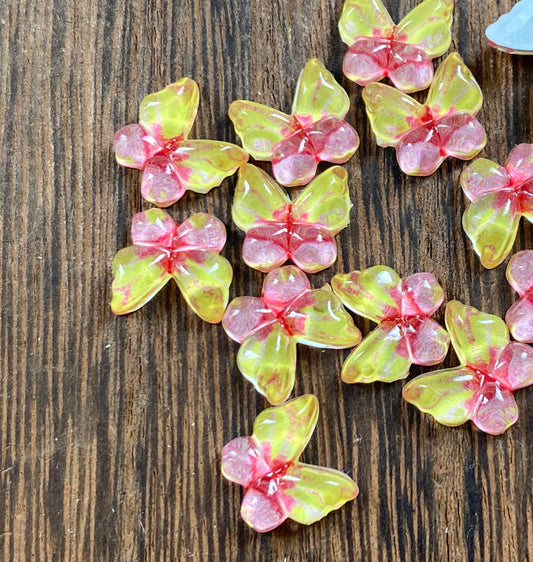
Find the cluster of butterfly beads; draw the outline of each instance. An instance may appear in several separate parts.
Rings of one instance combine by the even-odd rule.
[[[533,302],[533,251],[518,252],[509,262],[507,278],[519,297],[503,320],[456,301],[446,304],[446,329],[431,318],[444,301],[444,291],[432,273],[417,273],[404,278],[382,264],[333,277],[330,284],[315,289],[307,276],[333,266],[337,256],[336,235],[349,224],[350,202],[347,171],[339,165],[347,162],[359,147],[359,135],[345,119],[349,109],[349,96],[319,60],[311,59],[300,74],[290,115],[253,101],[237,100],[229,106],[229,115],[244,148],[226,142],[188,139],[198,108],[198,86],[187,77],[142,100],[137,123],[120,128],[113,139],[118,163],[142,170],[141,194],[157,206],[132,217],[132,245],[119,251],[113,261],[112,311],[122,315],[141,308],[173,277],[190,308],[206,322],[221,323],[229,336],[240,344],[236,362],[240,371],[273,406],[257,416],[251,436],[234,439],[222,449],[222,472],[226,478],[247,488],[241,507],[242,518],[259,533],[271,530],[288,518],[310,525],[358,495],[358,488],[350,477],[335,470],[304,464],[298,460],[318,421],[318,400],[309,394],[286,402],[294,388],[297,361],[297,343],[332,349],[354,348],[343,364],[341,376],[345,383],[391,382],[407,378],[411,365],[435,366],[445,359],[451,341],[461,365],[420,375],[405,385],[402,397],[443,424],[455,427],[469,420],[486,433],[500,434],[516,421],[518,414],[512,391],[533,383]],[[379,146],[395,148],[398,164],[407,175],[430,176],[448,156],[466,160],[474,158],[486,144],[486,132],[475,116],[484,101],[478,84],[457,53],[450,54],[433,74],[433,59],[447,52],[451,39],[453,0],[424,0],[396,26],[380,0],[346,0],[339,23],[340,35],[349,47],[342,66],[346,76],[361,86],[370,124]],[[461,186],[472,203],[463,216],[463,226],[486,268],[497,267],[511,251],[521,215],[533,222],[533,145],[523,144],[514,148],[504,166],[483,158],[475,161],[461,174]],[[243,257],[245,264],[266,274],[261,295],[237,297],[228,305],[233,268],[220,253],[227,239],[224,223],[207,213],[196,213],[179,225],[164,209],[181,199],[187,190],[205,194],[239,170],[232,207],[232,221],[244,232]],[[378,324],[364,339],[345,308]],[[271,161],[273,178],[247,160]],[[425,105],[407,94],[430,87]],[[282,188],[308,185],[295,199]],[[336,164],[315,176],[320,161]],[[387,76],[395,88],[378,82]]]

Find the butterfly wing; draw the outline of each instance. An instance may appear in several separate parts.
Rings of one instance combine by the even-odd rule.
[[[229,109],[228,114],[241,141],[245,150],[256,160],[272,160],[275,146],[298,131],[297,123],[293,117],[267,106],[249,101],[239,100],[231,103]]]
[[[511,178],[505,167],[501,166],[497,163],[484,158],[478,158],[461,173],[460,180],[461,186],[468,199],[473,202],[484,195],[502,190],[510,184]]]
[[[514,338],[518,341],[529,343],[533,343],[533,302],[530,296],[533,290],[533,251],[527,250],[516,253],[511,259],[507,267],[506,274],[509,283],[521,298],[510,307],[506,315],[506,322]]]
[[[493,371],[492,375],[507,388],[509,388],[513,391],[533,384],[533,347],[522,343],[512,342],[506,346],[498,358],[496,365]]]
[[[199,93],[197,84],[191,78],[182,78],[177,82],[169,85],[163,89],[147,96],[142,100],[139,110],[139,123],[146,132],[153,137],[161,144],[165,144],[174,139],[182,140],[186,138],[192,127],[198,109]]]
[[[288,329],[294,336],[299,343],[305,344],[316,347],[339,349],[355,346],[361,339],[360,331],[355,326],[351,317],[344,309],[341,302],[327,285],[320,289],[307,291],[295,299],[287,309],[284,315],[284,322]]]
[[[337,247],[335,239],[326,229],[315,225],[297,224],[292,227],[290,235],[289,246],[289,254],[293,262],[301,269],[307,273],[316,273],[330,267],[335,261],[337,257]]]
[[[419,4],[401,20],[396,29],[395,36],[398,40],[422,48],[429,57],[434,58],[442,56],[449,48],[451,41],[451,35],[450,30],[453,19],[453,0],[425,0]]]
[[[364,37],[388,37],[393,33],[395,26],[388,12],[380,0],[346,0],[344,4],[338,26],[341,37],[344,43],[350,46],[358,39]]]
[[[275,314],[266,307],[263,299],[255,297],[239,297],[231,301],[227,308],[223,320],[223,326],[229,337],[238,342],[241,343],[255,331],[271,323],[276,319]]]
[[[326,68],[320,60],[315,58],[309,60],[300,74],[296,89],[291,113],[296,116],[303,126],[315,123],[327,117],[336,117],[343,120],[349,108],[349,98],[346,92],[337,82],[333,76]]]
[[[370,121],[372,129],[376,137],[377,144],[384,147],[397,146],[406,133],[423,125],[426,112],[426,107],[407,95],[392,87],[378,83],[371,83],[364,88],[362,93],[366,106],[366,111]]]
[[[158,293],[161,288],[167,283],[171,276],[167,268],[168,258],[160,249],[134,245],[120,250],[115,256],[112,267],[113,275],[111,308],[114,314],[121,315],[132,312],[140,308]]]
[[[533,302],[530,297],[526,297],[521,298],[512,305],[508,310],[505,317],[506,323],[514,339],[520,342],[529,343],[533,343]]]
[[[499,382],[488,379],[482,385],[476,400],[476,405],[473,412],[472,420],[479,429],[487,433],[494,435],[499,435],[505,432],[509,427],[515,423],[518,418],[518,409],[512,391],[501,385]]]
[[[270,403],[275,405],[283,403],[289,396],[294,386],[296,363],[296,340],[286,332],[282,326],[277,323],[272,323],[256,330],[243,341],[237,355],[237,363],[240,371],[244,377],[252,383],[258,392],[265,396]]]
[[[448,351],[450,340],[448,333],[436,322],[430,318],[423,317],[414,317],[409,320],[409,325],[405,332],[411,360],[414,364],[421,365],[434,365],[439,363],[444,360]]]
[[[451,368],[418,376],[405,385],[402,392],[403,398],[423,412],[431,414],[438,422],[448,426],[458,426],[471,419],[475,410],[479,386],[477,375],[467,367]]]
[[[513,246],[518,229],[520,218],[520,205],[514,194],[504,191],[496,191],[481,196],[477,199],[466,209],[462,220],[463,228],[472,242],[475,251],[479,256],[484,267],[491,269],[503,262]]]
[[[444,299],[444,292],[437,280],[432,274],[425,272],[421,272],[410,276],[402,280],[401,284],[402,296],[402,316],[418,316],[416,315],[430,316],[439,308]]]
[[[143,169],[146,163],[160,148],[154,140],[147,136],[146,131],[138,124],[131,124],[121,128],[114,136],[113,142],[117,163],[120,165],[132,168]]]
[[[522,182],[527,180],[533,178],[533,144],[523,143],[513,148],[510,153],[506,162],[506,168],[511,171],[513,177]]]
[[[359,491],[357,486],[351,478],[342,472],[333,469],[301,463],[296,463],[289,467],[282,481],[281,485],[287,516],[299,523],[309,525],[321,519],[330,512],[339,508],[356,497]]]
[[[412,362],[403,332],[396,322],[385,321],[368,334],[347,358],[342,366],[341,377],[345,383],[370,383],[378,381],[391,382],[407,377]]]
[[[395,271],[385,266],[374,266],[363,271],[356,271],[346,274],[339,274],[334,276],[331,283],[334,291],[346,307],[358,314],[377,322],[388,317],[401,315],[401,279]]]
[[[189,250],[178,253],[172,263],[172,274],[183,296],[189,305],[198,316],[209,323],[219,323],[222,319],[229,299],[229,287],[231,283],[233,272],[230,263],[215,251],[207,250]]]
[[[174,244],[179,247],[183,247],[189,250],[209,250],[217,252],[222,249],[226,241],[226,230],[223,222],[214,216],[207,213],[194,213],[177,228]]]
[[[509,333],[503,320],[496,316],[482,312],[471,306],[466,306],[458,301],[451,301],[446,305],[445,319],[447,328],[451,338],[453,346],[459,358],[460,362],[485,371],[491,368],[494,360],[501,352],[509,342]]]

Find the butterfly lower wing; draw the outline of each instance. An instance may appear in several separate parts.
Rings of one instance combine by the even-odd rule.
[[[395,87],[407,93],[414,92],[426,89],[431,83],[433,76],[433,64],[431,58],[423,49],[416,45],[400,42],[392,42],[391,49],[386,66],[388,76]]]
[[[331,282],[333,290],[342,301],[346,307],[358,314],[377,322],[387,317],[401,316],[401,279],[395,271],[385,266],[374,266],[362,271],[354,271],[347,274],[339,274],[334,276]]]
[[[224,246],[226,241],[226,230],[223,222],[216,217],[207,213],[195,213],[178,226],[176,233],[174,244],[193,250],[211,250],[217,252],[221,250]]]
[[[342,12],[338,25],[339,31],[344,44],[351,45],[360,37],[377,37],[375,36],[387,37],[391,35],[395,26],[387,10],[380,0],[345,0]]]
[[[476,374],[470,369],[463,367],[455,368],[437,371],[419,376],[410,381],[404,386],[402,394],[406,401],[416,406],[420,410],[433,416],[438,422],[448,426],[458,426],[471,419],[475,409],[479,385]]]
[[[426,112],[426,108],[408,95],[392,87],[378,83],[370,83],[364,89],[362,94],[366,105],[366,111],[370,121],[372,129],[376,137],[377,144],[384,147],[397,145],[406,133],[422,125]]]
[[[508,264],[506,271],[506,278],[513,289],[521,296],[523,296],[533,290],[533,250],[524,250],[513,255]]]
[[[293,389],[296,365],[296,341],[279,324],[275,323],[266,326],[255,331],[242,342],[237,357],[237,362],[239,369],[245,378],[254,384],[256,390],[266,397],[269,402],[275,405],[283,403],[289,396]]]
[[[298,129],[297,124],[292,116],[264,105],[244,100],[240,100],[230,103],[228,114],[234,125],[236,133],[241,139],[244,148],[255,160],[272,160],[274,148],[277,144],[294,134]]]
[[[409,355],[409,350],[403,332],[395,322],[383,322],[365,337],[346,359],[342,367],[341,376],[342,380],[347,383],[370,383],[378,381],[391,382],[407,378],[412,361]]]
[[[161,207],[167,207],[178,201],[185,193],[186,189],[181,182],[177,172],[176,167],[172,160],[167,155],[157,155],[147,161],[143,172],[141,186],[141,192],[144,199]]]
[[[242,486],[246,486],[253,480],[258,460],[260,460],[260,453],[258,454],[256,445],[251,437],[238,437],[229,442],[223,447],[221,455],[221,468],[223,476],[227,479]]]
[[[248,160],[248,154],[238,146],[225,142],[210,140],[187,140],[180,143],[179,147],[172,153],[172,159],[175,165],[177,174],[183,187],[198,193],[206,193],[221,183],[227,177],[231,175]]]
[[[337,245],[334,236],[329,233],[329,231],[319,226],[302,224],[293,226],[291,231],[289,243],[289,253],[292,260],[298,267],[307,273],[316,273],[330,267],[335,261],[337,257]]]
[[[472,242],[475,251],[479,256],[484,267],[491,269],[502,263],[511,250],[515,240],[520,220],[520,209],[517,201],[513,194],[500,191],[483,195],[477,199],[466,209],[462,220],[463,228]]]
[[[500,191],[510,184],[511,179],[505,167],[501,166],[497,163],[484,158],[479,158],[462,171],[460,178],[461,187],[470,201],[475,201],[482,196],[494,192]]]
[[[348,176],[346,170],[338,166],[334,166],[325,171],[313,180],[292,204],[292,217],[295,222],[318,225],[333,233],[337,233],[349,224],[349,213],[352,206],[347,182]]]
[[[450,30],[453,18],[453,0],[426,0],[419,4],[406,16],[399,23],[395,34],[398,39],[410,44],[421,47],[432,59],[443,55],[449,48],[451,41],[451,35]]]
[[[344,57],[343,62],[343,72],[347,78],[361,86],[365,86],[372,82],[378,82],[386,75],[388,67],[388,53],[384,46],[385,40],[380,38],[368,37],[358,37],[349,48]]]
[[[305,292],[291,303],[284,316],[284,323],[299,343],[305,344],[316,347],[339,349],[355,346],[361,339],[360,331],[354,325],[351,317],[345,310],[337,296],[331,290],[327,284],[324,288]]]
[[[261,298],[253,297],[237,297],[231,301],[225,312],[223,320],[223,327],[229,337],[238,342],[241,343],[255,331],[273,322],[276,317],[266,306]]]
[[[254,441],[259,444],[267,461],[271,463],[275,460],[279,464],[286,462],[293,462],[297,460],[309,441],[317,423],[319,407],[317,398],[313,395],[303,395],[288,402],[279,407],[266,409],[259,414],[254,422],[253,437]]]
[[[505,318],[506,323],[514,339],[520,342],[527,343],[533,343],[533,301],[528,297],[522,297],[512,305],[507,311]]]
[[[274,529],[283,523],[287,518],[283,503],[279,493],[273,494],[266,493],[260,489],[250,488],[246,492],[241,505],[241,516],[246,523],[253,529],[258,532],[268,532]]]
[[[446,326],[450,335],[455,351],[461,363],[470,365],[483,371],[489,369],[494,361],[509,342],[509,333],[503,320],[496,316],[480,311],[473,307],[465,305],[458,301],[452,301],[447,304],[445,314]]]
[[[147,96],[142,100],[139,110],[139,123],[149,134],[163,144],[172,139],[185,139],[190,131],[197,113],[199,98],[198,85],[191,78],[182,78],[177,82],[169,85],[163,89]]]
[[[512,149],[506,162],[506,168],[512,171],[515,177],[520,178],[523,182],[533,177],[533,144],[521,143]]]
[[[399,166],[404,173],[414,176],[428,176],[435,172],[447,156],[439,134],[435,134],[435,128],[430,124],[426,124],[417,127],[403,135],[396,147],[396,155]]]
[[[229,290],[233,273],[232,268],[228,261],[216,252],[208,250],[194,250],[179,253],[172,263],[172,274],[183,296],[194,312],[204,320],[210,323],[219,323],[222,319],[228,302]]]
[[[452,53],[441,63],[436,72],[428,94],[426,105],[430,107],[435,117],[443,117],[458,113],[464,113],[474,116],[482,106],[483,98],[480,87],[470,71],[458,53]]]
[[[472,416],[473,423],[481,430],[489,434],[495,435],[499,435],[505,432],[509,427],[515,423],[518,417],[518,408],[512,392],[498,383],[492,380],[487,380],[482,385],[477,398],[477,403]]]
[[[445,329],[432,319],[425,317],[411,319],[409,329],[406,330],[406,336],[408,343],[411,360],[417,365],[434,365],[439,363],[445,359],[449,348],[450,338]]]
[[[512,342],[507,345],[499,356],[491,374],[496,379],[506,388],[513,390],[513,391],[533,384],[533,347],[522,343]]]
[[[158,293],[161,288],[167,283],[171,276],[167,267],[168,258],[160,250],[138,246],[130,246],[119,251],[114,258],[112,267],[114,277],[112,285],[112,295],[111,308],[114,314],[121,315],[132,312],[140,308]]]
[[[340,471],[328,468],[310,465],[303,463],[297,463],[289,467],[281,484],[287,516],[301,524],[309,525],[321,519],[332,511],[340,508],[347,502],[357,497],[359,490],[354,481],[348,476]]]
[[[115,133],[113,142],[117,163],[120,165],[132,168],[143,169],[147,161],[158,148],[151,144],[145,140],[146,132],[139,124],[131,124],[123,127]]]
[[[243,245],[242,252],[244,261],[248,266],[263,272],[269,272],[282,265],[289,257],[289,243],[288,239],[290,236],[286,223],[266,222],[248,230]]]
[[[441,149],[446,156],[451,156],[463,160],[469,160],[476,156],[483,148],[487,141],[487,136],[484,128],[478,120],[470,114],[460,113],[444,117],[438,120],[438,128],[441,145]]]
[[[433,274],[425,272],[421,272],[409,276],[401,280],[402,300],[402,316],[415,316],[419,315],[430,316],[439,308],[444,299],[444,291]]]

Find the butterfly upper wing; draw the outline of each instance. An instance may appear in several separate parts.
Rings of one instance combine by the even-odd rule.
[[[385,266],[374,266],[362,271],[356,271],[346,274],[339,274],[334,276],[331,282],[333,290],[342,301],[346,307],[358,314],[377,322],[388,317],[401,315],[401,279],[395,271]]]
[[[397,27],[395,35],[398,40],[421,47],[431,58],[436,58],[444,54],[449,48],[451,41],[451,36],[450,29],[453,18],[453,0],[425,0],[419,4],[408,14],[401,20]]]
[[[340,301],[328,285],[320,289],[306,291],[294,300],[287,309],[283,318],[285,324],[298,342],[312,346],[339,349],[353,346],[360,342],[361,336],[360,331],[355,326],[351,317],[345,310]]]
[[[139,110],[139,123],[146,132],[163,144],[175,138],[185,139],[190,131],[197,113],[199,98],[198,84],[189,78],[182,78],[177,82],[169,85],[163,89],[147,96],[142,100]]]
[[[300,463],[296,463],[288,468],[281,485],[286,512],[288,517],[300,523],[309,525],[321,519],[330,512],[339,508],[347,502],[352,500],[357,496],[359,491],[357,486],[351,478],[342,472],[333,469]]]
[[[439,423],[450,426],[458,426],[471,419],[476,407],[476,400],[479,389],[479,383],[476,373],[467,367],[451,368],[421,375],[408,382],[404,387],[402,392],[403,398],[423,412],[431,414]]]
[[[111,308],[114,314],[123,315],[137,310],[150,300],[167,283],[171,276],[167,268],[168,258],[160,249],[134,245],[120,250],[115,256],[112,267],[114,277],[112,285],[112,295]]]
[[[388,12],[380,0],[346,0],[344,4],[338,27],[343,42],[350,46],[360,37],[387,37],[391,35],[394,30],[395,26]]]
[[[423,124],[423,119],[426,114],[426,107],[418,102],[408,95],[392,87],[378,83],[369,83],[363,90],[363,98],[366,105],[366,109],[378,146],[397,146],[405,134]]]
[[[292,109],[292,113],[297,116],[301,124],[305,126],[318,121],[326,117],[336,117],[343,120],[349,108],[349,98],[346,92],[337,82],[333,76],[326,68],[321,61],[315,58],[308,61],[300,75],[297,85]]]
[[[468,206],[463,215],[462,223],[465,231],[472,242],[475,250],[479,256],[484,267],[491,269],[501,264],[510,251],[514,243],[520,220],[520,205],[514,194],[504,191],[496,191],[481,196]]]
[[[319,406],[317,398],[313,395],[303,395],[288,402],[276,408],[270,408],[263,411],[258,415],[254,423],[253,434],[253,439],[261,448],[267,461],[273,466],[274,462],[280,464],[297,460],[309,441],[317,423]]]
[[[219,323],[222,319],[229,299],[229,287],[231,283],[233,272],[231,265],[225,258],[214,251],[208,250],[191,250],[180,252],[172,261],[172,275],[178,285],[183,296],[189,305],[198,316],[209,323]]]
[[[255,160],[272,160],[275,145],[294,134],[298,129],[295,119],[291,116],[267,106],[249,101],[240,100],[230,103],[228,114],[234,125],[236,133],[241,139],[244,148]]]
[[[436,71],[433,81],[428,93],[426,104],[431,110],[435,117],[442,117],[458,113],[466,113],[473,116],[480,110],[483,100],[481,89],[470,71],[458,53],[451,53],[441,64]]]
[[[266,222],[283,222],[287,220],[290,201],[287,195],[271,177],[264,171],[250,164],[245,164],[240,168],[232,206],[232,219],[241,230],[247,231],[251,228],[256,227]]]
[[[347,173],[345,169],[335,165],[324,172],[314,179],[292,204],[292,219],[296,222],[317,225],[332,233],[337,233],[349,224],[349,213],[352,206],[347,183]]]
[[[495,360],[509,342],[509,333],[503,320],[496,316],[482,312],[471,306],[466,306],[458,301],[452,301],[447,304],[445,315],[446,325],[456,352],[462,364],[471,366],[485,371],[491,368]]]

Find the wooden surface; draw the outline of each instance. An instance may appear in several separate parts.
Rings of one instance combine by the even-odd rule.
[[[218,326],[206,325],[187,308],[173,283],[141,311],[116,319],[110,312],[111,261],[116,251],[129,243],[130,216],[148,206],[140,198],[140,173],[116,165],[111,144],[115,129],[136,121],[141,98],[184,75],[197,79],[202,96],[194,136],[236,141],[226,110],[232,100],[244,97],[289,111],[299,71],[312,55],[321,58],[340,80],[344,48],[335,29],[342,0],[160,0],[8,0],[0,5],[2,211],[0,375],[0,560],[227,560],[252,561],[533,560],[533,389],[515,394],[521,414],[518,423],[501,438],[480,434],[468,424],[456,429],[441,427],[401,400],[402,383],[350,386],[340,382],[339,371],[346,352],[300,348],[295,396],[312,391],[322,406],[317,430],[303,457],[306,461],[334,467],[353,475],[361,490],[358,499],[310,528],[288,523],[266,536],[253,533],[238,516],[242,489],[223,480],[219,470],[219,451],[232,437],[249,434],[255,416],[267,403],[238,372],[235,361],[237,347]],[[339,260],[332,269],[312,277],[315,288],[328,281],[332,274],[381,263],[394,267],[403,275],[422,270],[434,272],[449,296],[502,316],[515,297],[505,281],[503,265],[492,271],[483,270],[460,226],[465,201],[457,182],[464,163],[449,160],[429,179],[412,179],[400,173],[392,150],[377,148],[366,117],[359,87],[342,78],[353,103],[348,118],[361,134],[361,148],[347,165],[354,207],[350,226],[340,235]],[[509,149],[519,142],[533,142],[533,58],[509,56],[487,47],[483,28],[512,6],[511,0],[457,0],[451,50],[458,50],[479,80],[486,99],[480,115],[490,138],[482,155],[503,162]],[[234,178],[206,196],[188,195],[170,211],[179,221],[196,210],[214,212],[229,227],[225,253],[236,269],[230,296],[258,294],[263,276],[240,262],[242,235],[229,220]],[[418,2],[414,0],[387,0],[395,20]],[[515,249],[532,248],[532,227],[522,223]],[[355,320],[366,334],[369,322]],[[444,365],[456,363],[452,353]]]

